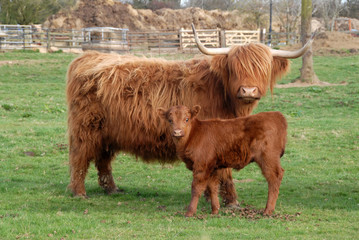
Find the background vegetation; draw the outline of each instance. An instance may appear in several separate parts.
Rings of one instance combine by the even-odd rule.
[[[359,231],[358,221],[359,213],[359,167],[358,163],[359,149],[359,55],[346,57],[314,57],[315,70],[320,80],[334,84],[347,83],[339,86],[275,89],[273,97],[269,94],[260,103],[255,112],[279,110],[286,116],[289,123],[288,146],[281,162],[285,171],[275,214],[272,218],[263,217],[256,211],[265,207],[267,196],[267,187],[258,167],[253,164],[239,172],[234,172],[235,183],[242,209],[232,210],[221,208],[219,216],[210,216],[210,205],[201,199],[197,216],[189,219],[184,217],[185,209],[190,199],[191,172],[185,169],[184,164],[180,163],[173,165],[145,164],[131,156],[124,153],[119,154],[113,165],[115,179],[122,192],[111,196],[106,196],[98,186],[96,169],[92,164],[85,184],[90,199],[73,198],[66,188],[69,183],[65,93],[65,75],[68,64],[77,56],[63,53],[43,54],[32,52],[11,52],[0,54],[0,239],[201,239],[353,239]],[[298,77],[301,63],[299,59],[293,61],[292,72],[280,83],[288,83]],[[191,57],[181,55],[170,58]]]
[[[60,9],[64,10],[72,6],[74,6],[77,0],[0,0],[0,23],[5,24],[19,24],[23,25],[34,24],[39,24],[44,22],[47,18],[53,14],[57,13]]]

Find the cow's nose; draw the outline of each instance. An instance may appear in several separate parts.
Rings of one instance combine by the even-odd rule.
[[[173,136],[176,137],[183,137],[183,131],[179,129],[175,129],[173,132]]]
[[[237,95],[238,98],[246,98],[259,99],[261,97],[257,87],[240,87],[239,91]]]

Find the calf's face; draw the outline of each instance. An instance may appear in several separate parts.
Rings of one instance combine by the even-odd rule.
[[[162,108],[160,108],[157,110],[160,117],[166,120],[169,124],[172,137],[178,140],[186,136],[190,133],[191,127],[191,121],[192,121],[194,117],[196,117],[199,112],[201,107],[197,105],[190,109],[185,106],[174,106],[166,110]]]

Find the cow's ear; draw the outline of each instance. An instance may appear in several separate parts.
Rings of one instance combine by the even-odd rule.
[[[210,69],[216,74],[216,75],[220,77],[224,80],[226,80],[229,78],[228,59],[228,55],[217,55],[212,58]]]
[[[279,57],[273,57],[272,67],[271,76],[270,88],[272,93],[273,93],[273,89],[275,84],[278,79],[280,79],[289,72],[290,68],[290,61],[287,59]]]
[[[201,106],[197,105],[195,105],[191,110],[191,112],[192,118],[196,117],[200,111],[201,110]]]
[[[160,117],[160,118],[167,119],[167,111],[163,108],[159,108],[158,107],[157,112]]]

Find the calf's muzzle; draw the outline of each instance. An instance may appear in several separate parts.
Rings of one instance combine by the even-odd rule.
[[[178,138],[180,138],[184,136],[184,131],[180,129],[177,129],[173,130],[172,136]]]

